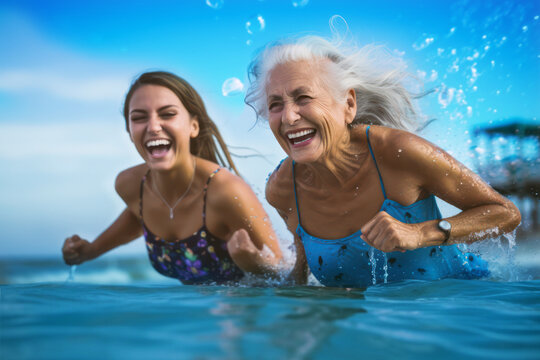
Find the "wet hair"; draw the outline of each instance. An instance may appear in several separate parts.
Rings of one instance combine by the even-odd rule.
[[[245,98],[245,103],[254,109],[258,118],[268,119],[268,111],[266,101],[266,87],[269,74],[274,67],[278,65],[302,60],[315,61],[330,60],[321,63],[326,65],[326,74],[322,73],[318,76],[325,76],[331,92],[337,101],[344,101],[348,90],[353,88],[356,92],[357,108],[356,115],[351,125],[360,124],[372,124],[413,131],[417,130],[419,114],[414,101],[415,97],[405,86],[405,81],[414,78],[405,71],[406,65],[402,60],[392,55],[382,47],[371,45],[360,48],[342,43],[334,43],[317,36],[307,36],[297,39],[293,39],[271,43],[259,52],[248,68],[250,85]]]
[[[199,133],[197,137],[190,140],[190,153],[197,156],[219,164],[228,168],[239,174],[231,157],[231,155],[217,127],[207,113],[203,100],[197,92],[186,80],[172,73],[161,71],[146,72],[137,77],[131,85],[126,95],[123,108],[123,114],[125,119],[127,132],[129,132],[129,104],[133,95],[137,89],[145,85],[153,85],[162,86],[172,91],[180,100],[190,115],[198,120],[199,128]]]

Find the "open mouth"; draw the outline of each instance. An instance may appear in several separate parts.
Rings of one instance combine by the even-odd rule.
[[[159,158],[165,156],[167,152],[171,149],[172,145],[171,141],[166,139],[158,139],[154,140],[146,141],[145,146],[146,148],[152,157],[157,158]]]
[[[310,140],[315,136],[316,130],[314,129],[302,129],[304,130],[299,130],[294,132],[290,132],[286,134],[289,141],[292,145],[296,145],[308,142]]]

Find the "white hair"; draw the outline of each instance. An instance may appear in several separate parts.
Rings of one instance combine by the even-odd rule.
[[[329,59],[328,74],[333,83],[334,89],[330,89],[338,101],[344,100],[349,89],[354,89],[356,93],[357,111],[353,124],[372,124],[413,131],[417,130],[419,113],[415,105],[415,96],[407,90],[404,81],[413,77],[405,71],[406,65],[401,59],[393,56],[383,48],[379,46],[370,45],[359,48],[342,44],[334,44],[318,36],[306,36],[298,39],[278,42],[270,44],[257,55],[250,65],[248,71],[250,85],[245,98],[245,102],[254,109],[258,117],[268,119],[268,111],[266,101],[266,87],[269,73],[277,65],[295,61]]]

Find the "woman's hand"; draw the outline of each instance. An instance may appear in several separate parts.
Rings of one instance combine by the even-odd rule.
[[[234,262],[244,271],[259,274],[273,275],[277,272],[277,268],[279,261],[273,253],[265,246],[261,251],[254,245],[247,231],[243,229],[239,229],[233,233],[231,237],[227,243],[227,247],[230,255]]]
[[[382,210],[363,226],[361,230],[362,233],[361,238],[368,244],[384,252],[413,250],[424,246],[423,244],[422,233],[419,224],[408,224],[397,220]]]
[[[91,243],[86,240],[81,238],[77,235],[73,235],[65,240],[64,244],[62,248],[63,258],[67,265],[77,265],[82,263],[90,258],[89,252],[90,254]]]

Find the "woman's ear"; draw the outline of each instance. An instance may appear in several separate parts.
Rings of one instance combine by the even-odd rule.
[[[356,100],[356,94],[354,89],[349,89],[346,96],[345,111],[345,119],[347,124],[351,124],[354,120],[356,116],[357,107]]]
[[[199,134],[199,130],[200,130],[199,126],[199,122],[197,118],[198,117],[192,117],[190,122],[191,130],[190,137],[192,138],[196,138]]]

